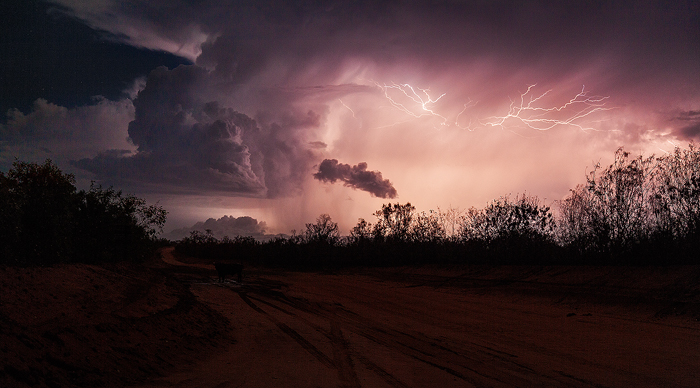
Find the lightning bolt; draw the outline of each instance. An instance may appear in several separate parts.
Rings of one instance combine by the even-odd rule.
[[[418,118],[429,116],[435,116],[442,120],[441,125],[447,125],[448,119],[434,111],[431,107],[447,94],[445,92],[433,100],[429,93],[429,89],[415,88],[408,84],[397,84],[392,82],[391,84],[381,84],[374,82],[384,93],[390,104],[399,110],[413,117]],[[418,108],[410,109],[404,104],[393,98],[390,94],[389,90],[394,90],[419,106]],[[420,93],[416,91],[417,89]]]
[[[353,118],[357,118],[354,111],[340,99],[338,99],[339,102],[352,113]]]
[[[459,119],[462,114],[469,108],[476,105],[476,102],[473,102],[470,98],[467,103],[465,103],[463,108],[460,112],[455,118],[455,120],[454,125],[461,129],[472,131],[475,129],[470,125],[472,125],[472,121],[470,118],[469,123],[467,126],[461,126],[459,123]]]
[[[540,131],[545,131],[558,126],[572,126],[584,130],[593,130],[594,128],[584,126],[575,122],[596,112],[612,109],[604,106],[608,96],[589,96],[583,86],[581,91],[567,102],[559,107],[545,108],[537,106],[538,102],[551,92],[551,88],[537,97],[530,93],[536,85],[529,85],[525,92],[520,94],[520,102],[511,101],[508,113],[503,116],[494,116],[480,122],[483,126],[508,128],[507,122],[523,123],[526,127]],[[556,118],[557,114],[564,114],[564,118]],[[573,110],[573,113],[565,114]]]
[[[596,130],[580,123],[580,120],[595,113],[612,109],[605,107],[608,96],[590,96],[583,86],[580,92],[560,106],[550,107],[542,107],[542,100],[551,93],[551,89],[539,95],[533,95],[533,90],[537,84],[529,85],[524,93],[520,94],[519,101],[510,99],[509,111],[504,115],[476,120],[476,126],[472,118],[467,125],[459,124],[465,120],[460,120],[467,110],[478,103],[470,99],[456,116],[452,122],[435,110],[435,106],[446,93],[442,93],[436,98],[431,97],[430,90],[411,86],[410,84],[399,84],[395,83],[383,84],[373,81],[375,85],[381,89],[385,97],[394,108],[414,118],[419,118],[430,116],[440,119],[440,125],[448,127],[452,125],[465,130],[473,131],[478,127],[494,127],[509,128],[519,125],[524,125],[528,128],[540,131],[546,131],[558,126],[569,126],[584,130]]]

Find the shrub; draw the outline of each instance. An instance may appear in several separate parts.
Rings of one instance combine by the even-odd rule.
[[[485,208],[480,210],[470,209],[464,216],[460,236],[463,242],[475,248],[481,247],[485,252],[489,261],[506,262],[521,262],[525,260],[538,262],[550,260],[549,248],[554,244],[554,236],[555,224],[553,216],[548,206],[544,206],[538,198],[524,194],[512,200],[506,196],[492,202]]]
[[[160,207],[146,205],[145,200],[129,195],[122,195],[121,191],[92,186],[88,191],[76,191],[74,175],[64,173],[48,159],[42,164],[15,161],[7,174],[0,173],[0,251],[5,264],[44,265],[62,262],[87,262],[92,263],[130,259],[135,260],[144,258],[150,250],[150,244],[164,225],[167,212]]]

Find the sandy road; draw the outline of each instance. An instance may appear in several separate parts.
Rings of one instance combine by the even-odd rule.
[[[237,342],[226,351],[178,373],[150,382],[148,386],[213,387],[523,387],[531,386],[572,387],[700,387],[700,325],[681,325],[674,321],[656,321],[625,312],[598,312],[595,308],[572,315],[570,308],[525,297],[442,289],[357,275],[336,275],[305,273],[249,273],[242,284],[195,282],[190,286],[199,300],[213,307],[230,320]]]

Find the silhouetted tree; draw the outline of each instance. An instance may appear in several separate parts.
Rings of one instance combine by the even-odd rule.
[[[681,239],[691,236],[697,236],[700,231],[700,150],[696,149],[695,144],[691,143],[688,149],[683,150],[677,147],[673,153],[659,158],[654,177],[656,182],[655,195],[651,198],[653,215],[658,233],[671,236],[676,239]]]
[[[166,219],[167,212],[159,206],[146,204],[145,200],[131,195],[124,195],[121,191],[117,191],[112,188],[104,189],[100,186],[92,186],[87,192],[81,190],[78,194],[78,206],[76,214],[76,244],[81,248],[75,252],[75,259],[84,262],[110,261],[142,258],[148,251],[147,246],[157,235],[161,231]]]
[[[592,209],[593,203],[592,195],[584,185],[577,185],[575,189],[570,190],[569,196],[559,202],[559,215],[557,219],[557,225],[556,234],[559,242],[573,252],[580,256],[590,251],[597,245],[598,235]]]
[[[429,213],[421,212],[415,216],[410,231],[410,240],[414,242],[425,243],[440,243],[444,242],[447,236],[446,232],[441,223],[437,213],[433,211],[427,212]]]
[[[447,210],[443,210],[438,207],[437,214],[438,218],[443,230],[444,230],[448,239],[453,240],[458,239],[460,226],[463,222],[464,215],[464,211],[454,207],[450,206]]]
[[[647,239],[654,227],[651,218],[650,198],[655,194],[654,170],[656,166],[656,160],[653,156],[645,158],[641,156],[631,159],[629,153],[620,148],[615,154],[614,162],[603,170],[598,163],[586,178],[586,185],[577,187],[569,196],[560,203],[561,215],[560,226],[562,230],[559,234],[565,244],[570,244],[582,252],[601,254],[605,256],[613,255],[618,256],[628,251],[635,245]]]
[[[382,205],[382,209],[374,213],[378,220],[374,226],[373,233],[375,239],[380,240],[385,240],[395,242],[408,240],[410,236],[409,234],[414,215],[415,207],[408,203],[404,205],[398,203],[394,204],[388,204]]]
[[[70,174],[65,174],[48,159],[43,164],[16,162],[7,174],[0,173],[0,237],[2,260],[7,263],[24,264],[47,264],[72,261],[95,262],[143,258],[150,250],[151,244],[164,225],[167,212],[159,206],[148,206],[143,199],[109,189],[92,186],[89,191],[76,191],[74,177]]]
[[[332,221],[330,215],[326,214],[321,214],[316,220],[316,224],[306,223],[306,229],[304,233],[304,241],[307,243],[334,245],[339,241],[340,237],[338,224]]]
[[[547,250],[553,246],[555,222],[549,207],[543,205],[537,197],[523,194],[513,200],[506,196],[492,202],[486,208],[479,210],[473,208],[466,212],[461,230],[462,241],[473,246],[480,246],[485,249],[491,260],[506,261],[522,261],[526,259],[533,259],[537,261],[550,260]]]
[[[367,222],[364,218],[360,218],[357,224],[350,232],[349,239],[351,243],[361,243],[369,241],[372,239],[372,224]]]
[[[549,207],[542,205],[538,198],[524,194],[513,201],[507,196],[495,200],[482,210],[470,209],[465,215],[461,233],[463,240],[475,239],[489,241],[515,236],[525,236],[529,237],[542,236],[546,237],[552,236],[554,228],[554,220]]]
[[[65,174],[50,159],[41,164],[15,161],[6,176],[0,172],[0,197],[2,213],[0,213],[1,236],[5,260],[26,263],[46,264],[70,259],[72,248],[71,240],[74,230],[74,214],[73,210],[77,203],[76,198],[75,177],[70,174]]]

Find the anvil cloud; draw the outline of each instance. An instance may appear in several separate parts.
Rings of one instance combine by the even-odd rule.
[[[10,151],[36,156],[60,148],[73,169],[101,182],[122,185],[172,205],[171,211],[191,221],[232,214],[237,216],[252,215],[284,233],[314,219],[319,213],[328,213],[346,229],[381,206],[386,197],[411,202],[419,208],[483,206],[487,201],[504,194],[527,191],[553,201],[561,198],[582,179],[590,163],[609,159],[619,145],[635,152],[664,152],[700,136],[700,6],[694,1],[662,2],[449,1],[435,2],[372,1],[130,1],[99,1],[52,0],[56,11],[103,33],[103,38],[140,48],[165,51],[193,62],[176,68],[159,67],[145,76],[128,100],[100,101],[87,107],[66,108],[39,102],[30,113],[15,113],[1,128],[5,159]],[[37,133],[71,132],[64,124],[82,110],[85,123],[108,108],[113,110],[122,131],[110,124],[81,131],[106,132],[103,140],[74,135],[74,149],[57,139],[48,141]],[[569,103],[582,89],[595,104]],[[64,108],[60,119],[34,124]],[[409,85],[415,93],[409,93],[391,85]],[[544,125],[529,125],[527,120],[547,120]]]

